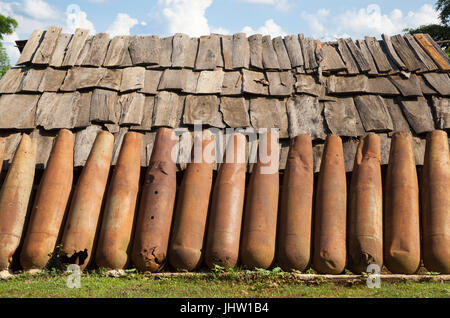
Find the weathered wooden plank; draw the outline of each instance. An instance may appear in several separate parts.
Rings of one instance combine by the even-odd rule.
[[[243,91],[246,93],[258,95],[268,95],[268,86],[269,84],[265,77],[264,73],[251,71],[243,69],[242,71],[243,73]]]
[[[41,94],[8,94],[0,96],[0,129],[35,129],[35,119],[36,107]]]
[[[154,145],[154,143],[156,136],[156,132],[151,132],[153,133],[148,132],[150,133],[146,133],[143,135],[142,146],[141,167],[148,167],[151,157]]]
[[[44,69],[28,69],[24,74],[19,88],[18,91],[23,92],[39,92],[39,86],[41,82],[44,75],[45,71]]]
[[[386,77],[376,77],[372,78],[368,78],[368,82],[367,93],[385,96],[389,96],[400,95],[400,93],[391,81]]]
[[[110,42],[105,59],[103,63],[103,67],[120,67],[124,60],[125,56],[128,51],[129,47],[130,37],[128,36],[115,36]]]
[[[302,49],[305,65],[305,70],[312,70],[317,69],[319,65],[317,63],[316,54],[315,56],[316,47],[316,43],[314,39],[312,38],[303,38],[299,37],[299,39]]]
[[[152,123],[153,127],[170,127],[175,128],[180,126],[181,118],[183,112],[184,106],[184,97],[171,92],[163,91],[158,93],[155,98],[155,105],[153,113],[153,119]]]
[[[363,95],[355,97],[355,104],[360,116],[362,122],[364,127],[367,132],[388,132],[393,130],[393,123],[389,113],[383,99],[379,96],[375,95]]]
[[[344,39],[339,39],[337,40],[338,44],[338,49],[347,69],[347,73],[350,75],[354,75],[359,74],[359,69],[357,64],[355,60]]]
[[[389,74],[392,75],[398,74],[406,71],[401,69],[393,58],[385,41],[381,40],[382,41],[379,41],[380,46],[385,55],[392,70]]]
[[[189,41],[188,45],[184,54],[185,54],[185,68],[189,68],[192,69],[195,67],[195,63],[197,55],[199,43],[199,39],[197,38],[191,38]]]
[[[132,67],[133,66],[133,62],[132,62],[129,48],[125,50],[124,55],[122,62],[120,66],[122,68]],[[130,42],[131,40],[132,36],[128,36],[129,40]],[[147,66],[150,67],[152,66]]]
[[[185,67],[186,64],[185,64],[187,49],[190,44],[190,38],[187,34],[178,33],[174,35],[173,40],[172,63],[172,67],[177,68],[181,68]]]
[[[448,98],[433,97],[432,102],[432,107],[436,116],[436,127],[439,129],[450,129],[450,99]]]
[[[241,95],[242,93],[243,81],[243,77],[241,73],[236,71],[237,72],[225,72],[223,81],[222,86],[221,94],[230,96],[231,95]]]
[[[199,47],[195,67],[196,70],[213,70],[223,62],[219,61],[222,60],[221,51],[220,40],[219,36],[215,35],[211,35],[205,36],[200,37]]]
[[[420,84],[420,85],[423,95],[438,95],[439,93],[430,86],[432,85],[428,84],[428,83],[423,76],[418,76]]]
[[[328,93],[333,94],[339,94],[360,93],[365,93],[369,90],[368,77],[365,75],[357,75],[355,76],[330,76],[327,83]]]
[[[433,72],[438,70],[437,66],[431,58],[423,49],[418,43],[415,39],[413,35],[409,34],[405,34],[406,41],[407,41],[416,55],[419,59],[426,67],[428,71]]]
[[[409,69],[407,67],[399,56],[394,47],[392,42],[391,37],[385,34],[382,34],[382,38],[383,38],[386,50],[389,55],[389,56],[396,64],[400,70],[408,71],[407,70]]]
[[[393,132],[410,132],[411,130],[410,126],[409,126],[408,122],[404,116],[400,107],[394,98],[383,98],[384,101],[391,117],[393,122]]]
[[[145,94],[149,94],[156,95],[158,91],[158,87],[163,73],[162,71],[154,70],[146,70],[145,73],[144,86],[141,90],[140,92]]]
[[[223,115],[223,120],[229,127],[234,128],[243,128],[250,127],[250,120],[248,112],[249,111],[248,106],[244,98],[240,97],[221,97],[220,106],[220,110]]]
[[[260,34],[257,34],[253,35],[248,38],[250,50],[250,66],[257,69],[263,69],[262,54],[263,54],[262,39],[262,35]]]
[[[171,67],[172,66],[172,62],[173,42],[173,35],[172,37],[168,37],[160,39],[161,50],[160,51],[160,57],[159,66],[165,68]]]
[[[153,110],[154,108],[155,101],[155,97],[153,96],[145,96],[144,104],[143,109],[143,115],[142,120],[140,125],[136,125],[131,127],[131,130],[142,131],[151,131],[152,127]]]
[[[135,36],[131,38],[129,46],[130,57],[133,65],[143,66],[150,65],[155,65],[159,63],[160,59],[160,53],[161,47],[160,40],[158,36]]]
[[[347,69],[344,63],[339,54],[334,46],[323,43],[321,43],[319,51],[321,52],[322,59],[320,63],[323,72],[335,72],[342,71]]]
[[[143,118],[144,107],[145,99],[145,95],[138,93],[134,92],[129,94],[124,94],[119,97],[117,101],[121,110],[121,114],[119,124],[122,125],[141,125]]]
[[[74,34],[67,48],[62,65],[64,67],[69,67],[74,66],[81,52],[84,47],[85,43],[89,36],[89,30],[85,29],[76,29]]]
[[[224,73],[221,69],[216,71],[202,71],[198,79],[196,90],[196,94],[212,94],[221,93],[224,76]]]
[[[0,94],[12,93],[16,93],[20,88],[24,75],[27,69],[23,68],[13,68],[8,70],[5,74],[0,80]]]
[[[109,132],[113,134],[116,134],[120,132],[120,127],[121,129],[120,125],[116,124],[104,124],[104,126],[107,130]]]
[[[297,95],[290,98],[287,103],[287,112],[289,120],[289,136],[293,138],[300,134],[307,134],[311,136],[313,140],[319,139],[324,140],[326,136],[326,134],[323,114],[324,108],[323,103],[319,103],[319,98],[306,95]]]
[[[289,71],[284,72],[265,72],[268,79],[269,85],[269,94],[273,96],[290,96],[293,92],[295,81],[293,74]]]
[[[83,61],[82,66],[91,66],[98,67],[102,66],[105,60],[108,49],[110,42],[109,34],[105,33],[97,33],[92,39],[89,51],[86,57]]]
[[[9,169],[9,166],[15,154],[22,137],[22,133],[1,132],[0,135],[2,138],[5,145],[5,148],[3,154],[3,166],[2,168],[5,172],[5,170]]]
[[[359,141],[355,139],[351,138],[353,139],[343,140],[342,144],[344,157],[345,169],[346,172],[352,172],[354,167],[354,163],[359,143]]]
[[[388,60],[383,52],[383,51],[375,37],[367,37],[366,36],[365,41],[370,52],[377,66],[378,72],[381,73],[388,73],[392,71],[392,69]]]
[[[81,51],[75,64],[75,66],[79,66],[83,65],[84,61],[85,60],[86,60],[91,49],[92,44],[94,36],[89,36],[85,43],[83,48]]]
[[[200,121],[204,125],[209,125],[213,127],[221,128],[225,128],[222,117],[222,114],[219,110],[220,100],[216,95],[202,96],[189,95],[186,97],[184,114],[183,123],[187,125],[193,125],[196,121]]]
[[[295,74],[296,80],[295,86],[296,90],[296,93],[301,94],[308,94],[313,96],[320,97],[325,89],[325,88],[319,81],[318,77],[315,75],[299,74]]]
[[[277,57],[279,65],[281,70],[291,70],[292,68],[287,50],[284,43],[283,38],[280,36],[273,39],[273,44]]]
[[[421,34],[414,34],[414,37],[421,46],[425,51],[433,60],[441,70],[446,71],[450,71],[450,63],[448,59],[443,54],[442,50],[435,47],[433,44],[434,41],[430,40],[430,37],[427,37],[427,35]]]
[[[70,129],[74,128],[78,117],[78,112],[79,110],[77,106],[80,99],[80,92],[75,92],[73,93],[44,93],[40,99],[37,107],[36,116],[36,125],[42,127],[46,130],[63,129]]]
[[[42,41],[39,47],[35,53],[31,63],[41,65],[47,65],[49,64],[54,51],[56,46],[56,44],[62,30],[61,28],[50,26],[46,32]]]
[[[274,48],[270,35],[267,35],[262,37],[262,61],[263,67],[267,70],[279,70],[280,68],[277,55]]]
[[[277,99],[271,98],[258,98],[260,97],[250,99],[250,117],[252,126],[256,129],[271,128],[280,128],[280,138],[282,134],[282,130],[287,130],[287,119],[285,123],[282,117],[283,115],[286,116],[286,108],[284,102]]]
[[[84,128],[89,126],[90,124],[90,111],[92,92],[84,92],[80,94],[80,97],[78,103],[76,106],[78,115],[75,122],[74,127],[75,128]]]
[[[284,40],[291,64],[292,68],[304,66],[304,61],[301,46],[298,37],[293,35],[289,35],[284,38]]]
[[[112,156],[111,165],[115,166],[117,163],[122,146],[123,140],[129,129],[128,127],[120,127],[119,132],[115,133],[114,134],[114,142]]]
[[[224,60],[224,69],[227,70],[233,70],[233,36],[227,35],[223,35],[219,37],[221,38],[222,51],[222,55]]]
[[[440,95],[445,96],[450,96],[450,79],[448,75],[449,74],[437,73],[427,73],[422,75],[426,78],[426,80]]]
[[[87,127],[87,128],[76,133],[75,139],[74,152],[74,167],[80,167],[84,166],[89,156],[93,146],[98,133],[102,130],[101,126],[96,125],[92,125]]]
[[[376,64],[372,55],[370,52],[366,43],[364,40],[359,40],[358,39],[357,44],[363,55],[366,61],[368,62],[370,69],[368,72],[369,75],[378,75],[378,71],[376,65]]]
[[[42,169],[45,169],[52,150],[54,141],[56,137],[56,132],[47,132],[41,129],[34,129],[30,136],[37,144],[36,155],[36,166]]]
[[[120,119],[121,110],[117,101],[118,96],[117,92],[108,90],[100,89],[94,89],[91,99],[90,122],[101,122],[118,124]]]
[[[58,70],[51,68],[47,68],[41,80],[38,90],[40,92],[57,92],[60,88],[66,76],[67,71],[63,70]]]
[[[184,93],[195,94],[197,90],[197,85],[201,72],[196,72],[191,70],[185,69],[184,71],[186,75],[185,81],[185,85],[183,88],[182,92]]]
[[[413,72],[418,70],[422,71],[426,71],[425,65],[419,61],[409,47],[402,35],[396,35],[391,37],[391,41],[394,48],[401,60],[402,60],[408,71]]]
[[[407,120],[410,125],[413,129],[416,134],[420,134],[432,131],[435,127],[431,110],[425,98],[421,97],[416,98],[412,98],[408,99],[404,98],[400,99],[400,105]]]
[[[360,48],[357,47],[355,43],[351,38],[348,38],[344,40],[351,53],[355,60],[359,68],[362,73],[368,73],[371,69],[371,68],[363,53]]]
[[[166,69],[163,74],[160,81],[158,88],[158,90],[179,90],[179,91],[183,90],[186,84],[186,71],[181,69]]]
[[[355,105],[353,98],[340,98],[335,102],[324,102],[324,113],[325,117],[328,127],[332,133],[340,136],[351,137],[356,137],[363,136],[365,133],[360,117]]]
[[[44,37],[45,33],[43,30],[35,30],[30,36],[19,58],[16,63],[16,65],[22,65],[27,64],[31,62],[34,56]]]
[[[140,90],[145,87],[144,86],[145,75],[146,69],[143,67],[131,67],[123,69],[122,78],[120,92],[128,92]]]
[[[413,74],[412,73],[409,79],[404,78],[400,76],[393,76],[389,77],[389,78],[396,87],[401,93],[403,96],[408,97],[412,97],[423,96],[419,81],[417,76]]]
[[[50,61],[49,65],[53,67],[61,67],[66,53],[66,50],[73,36],[72,34],[60,33],[59,37],[56,43],[54,51]]]
[[[250,60],[250,49],[248,40],[245,33],[238,33],[233,35],[232,56],[232,69],[249,68]]]
[[[97,87],[107,70],[103,68],[91,68],[76,67],[69,69],[63,84],[59,90],[66,92],[79,90],[80,89],[84,89]]]
[[[117,91],[119,91],[121,86],[122,76],[123,70],[121,69],[107,69],[98,85],[99,88],[109,89]]]

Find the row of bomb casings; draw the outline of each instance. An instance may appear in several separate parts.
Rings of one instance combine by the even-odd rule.
[[[36,146],[27,134],[23,136],[0,193],[0,269],[7,269],[23,235],[25,239],[20,255],[20,262],[24,269],[43,268],[46,264],[57,243],[61,243],[66,262],[79,264],[83,269],[94,260],[101,268],[124,269],[130,261],[141,271],[159,272],[168,261],[174,268],[192,271],[199,267],[204,259],[207,265],[236,266],[239,256],[242,264],[251,268],[268,268],[276,261],[283,269],[304,271],[310,264],[320,273],[339,274],[347,268],[356,273],[365,272],[369,264],[385,265],[393,273],[413,274],[419,269],[421,258],[428,270],[443,273],[450,273],[450,200],[448,194],[450,187],[450,166],[447,134],[441,130],[429,133],[422,179],[422,216],[419,218],[419,190],[411,134],[399,132],[393,136],[384,197],[384,216],[380,160],[380,141],[378,135],[370,134],[362,139],[357,151],[347,207],[347,187],[341,138],[334,135],[327,136],[316,192],[315,214],[313,210],[314,178],[312,144],[309,136],[301,135],[292,140],[279,204],[279,173],[263,173],[264,168],[274,163],[258,160],[245,192],[246,169],[244,163],[230,162],[222,163],[213,189],[212,163],[200,162],[189,164],[176,199],[176,167],[170,156],[175,142],[170,129],[159,129],[149,167],[146,173],[133,237],[133,226],[138,195],[142,135],[129,132],[125,137],[106,197],[102,221],[99,220],[112,157],[113,136],[106,132],[100,132],[76,186],[64,227],[63,221],[72,186],[74,137],[71,132],[62,129],[56,141],[38,190],[26,232],[22,233],[34,175]],[[236,134],[227,153],[233,152],[235,159],[247,148],[245,136]],[[267,144],[268,153],[279,150],[270,147],[273,136],[269,133],[259,141]],[[213,139],[195,140],[207,148]],[[61,230],[62,238],[57,242]]]

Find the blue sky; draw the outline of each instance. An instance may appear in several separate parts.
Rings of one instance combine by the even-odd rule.
[[[78,27],[90,29],[92,33],[107,32],[112,35],[128,35],[153,34],[165,36],[178,32],[186,33],[193,36],[215,33],[232,34],[238,32],[269,34],[273,36],[302,33],[323,40],[332,40],[337,37],[346,37],[361,38],[367,35],[379,37],[382,33],[397,34],[407,27],[415,27],[430,23],[438,23],[438,13],[434,8],[435,0],[404,0],[398,1],[374,0],[370,1],[360,0],[324,0],[316,1],[294,0],[120,0],[10,0],[0,2],[0,14],[14,16],[20,23],[16,33],[6,38],[4,42],[13,63],[17,58],[18,52],[11,43],[18,39],[26,39],[35,28],[46,28],[50,25],[60,26],[67,32],[72,32]]]

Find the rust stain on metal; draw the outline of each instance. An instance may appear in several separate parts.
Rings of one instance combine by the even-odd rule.
[[[139,188],[142,139],[142,134],[133,132],[130,132],[125,135],[117,163],[114,170],[108,193],[98,242],[96,252],[96,264],[100,267],[110,269],[122,269],[126,267],[128,263],[131,238],[136,207],[137,196]]]
[[[283,270],[289,271],[294,270],[304,271],[310,263],[311,255],[311,241],[312,207],[314,182],[313,161],[313,151],[311,138],[307,135],[299,135],[291,140],[290,148],[283,180],[283,189],[281,198],[280,213],[277,253],[277,263],[281,266]]]
[[[315,224],[314,235],[313,268],[320,273],[327,274],[339,274],[344,271],[346,264],[346,230],[347,190],[344,157],[341,138],[335,135],[328,135],[323,154],[316,196]]]
[[[172,129],[164,128],[160,128],[157,133],[151,158],[145,177],[137,220],[134,241],[131,258],[134,264],[140,271],[147,272],[158,272],[162,270],[166,263],[167,252],[176,193],[176,164],[171,157],[173,148],[176,146],[176,137]]]
[[[237,264],[239,253],[239,248],[245,192],[246,166],[245,156],[246,146],[246,137],[241,134],[236,134],[229,138],[233,141],[228,145],[224,160],[219,170],[214,188],[209,223],[205,257],[205,261],[208,267],[212,268],[216,265],[228,267],[233,267]]]
[[[73,161],[74,135],[69,130],[61,130],[57,138],[48,161],[47,167],[41,180],[36,197],[30,219],[27,232],[20,256],[20,263],[24,269],[38,269],[46,266],[53,251],[56,245],[64,217],[72,187],[73,173]]]
[[[430,271],[438,272],[442,274],[450,274],[450,198],[449,194],[450,184],[450,164],[448,138],[447,134],[443,131],[435,131],[428,134],[425,160],[423,169],[422,184],[422,217],[423,259],[425,267]]]

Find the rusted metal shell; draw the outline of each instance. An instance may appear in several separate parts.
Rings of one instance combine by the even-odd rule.
[[[348,243],[349,269],[353,272],[359,274],[365,272],[370,272],[367,267],[372,264],[377,264],[381,270],[383,263],[383,209],[382,190],[380,136],[372,133],[361,139],[356,153],[350,191],[350,195],[348,225]]]
[[[172,151],[176,145],[176,137],[172,129],[162,128],[157,133],[149,166],[145,177],[137,220],[134,241],[131,258],[134,264],[140,271],[147,272],[158,272],[162,270],[167,261],[167,252],[176,193],[176,164],[171,155]]]
[[[448,140],[447,134],[443,131],[434,131],[428,135],[422,182],[422,217],[423,259],[425,267],[430,271],[437,272],[444,274],[450,274],[450,197],[449,193],[450,187],[450,164]]]
[[[291,140],[290,148],[283,180],[283,188],[280,207],[277,255],[277,262],[283,270],[289,271],[293,270],[304,271],[310,263],[311,255],[311,238],[312,210],[314,179],[313,151],[311,138],[307,135],[300,135]]]
[[[386,266],[392,273],[399,274],[413,274],[419,269],[420,263],[420,236],[419,213],[419,190],[412,135],[409,133],[404,132],[394,134],[392,139],[388,169],[386,178],[385,195],[384,238],[384,261]]]
[[[239,249],[245,192],[246,166],[245,156],[246,148],[246,137],[241,134],[236,134],[231,137],[232,142],[228,145],[226,153],[223,163],[220,167],[214,188],[208,228],[207,240],[205,256],[205,261],[208,267],[212,268],[216,265],[228,267],[233,267],[237,264],[239,253]]]
[[[323,154],[317,189],[316,198],[314,235],[313,268],[320,273],[325,274],[339,274],[344,271],[346,264],[346,225],[347,191],[345,165],[341,138],[335,135],[328,135]]]
[[[92,254],[104,195],[110,169],[114,140],[113,135],[105,131],[101,131],[98,135],[85,166],[80,176],[74,192],[61,243],[63,252],[66,256],[66,261],[72,264],[77,264],[83,269],[89,265],[92,258]]]
[[[131,246],[131,238],[136,207],[136,203],[139,189],[140,171],[142,140],[142,134],[133,132],[128,132],[125,136],[122,145],[116,167],[115,167],[108,191],[96,252],[96,264],[100,267],[110,269],[124,269],[128,263]]]
[[[22,138],[6,177],[5,181],[0,191],[0,270],[8,269],[11,263],[13,255],[17,249],[20,243],[22,235],[35,174],[36,150],[37,146],[35,140],[31,140],[30,136],[24,134]]]
[[[72,187],[73,171],[74,135],[68,130],[61,130],[54,145],[46,168],[41,180],[36,197],[28,226],[27,232],[20,256],[20,263],[24,269],[37,269],[45,267],[49,261],[50,255],[54,250],[59,236]]]
[[[248,188],[244,218],[242,240],[240,254],[243,265],[249,268],[261,268],[266,269],[270,267],[274,261],[275,255],[278,204],[279,190],[279,146],[276,135],[269,132],[260,138],[259,146],[266,149],[267,158],[262,158],[260,150],[257,162],[253,170]]]
[[[203,246],[212,184],[213,164],[213,160],[205,160],[206,151],[214,146],[214,136],[202,138],[195,136],[193,152],[198,159],[188,165],[184,175],[177,201],[176,212],[174,216],[174,224],[168,254],[169,262],[173,268],[183,270],[192,271],[200,265],[203,258]],[[203,151],[199,152],[201,143]]]

